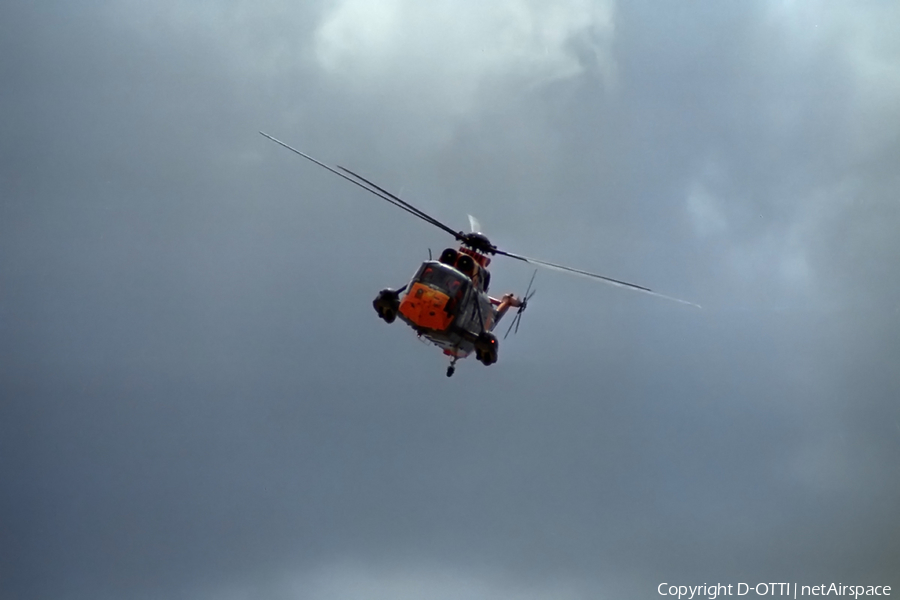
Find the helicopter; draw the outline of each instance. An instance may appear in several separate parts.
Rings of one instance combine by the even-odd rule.
[[[474,353],[478,361],[487,367],[497,362],[499,345],[494,329],[510,309],[517,309],[503,338],[518,330],[522,315],[534,293],[532,286],[537,270],[532,276],[525,293],[521,297],[509,292],[498,298],[489,295],[491,257],[499,255],[537,266],[576,275],[697,307],[694,303],[657,293],[646,287],[582,270],[509,252],[496,246],[482,233],[476,220],[469,214],[471,232],[456,231],[442,222],[360,175],[342,166],[332,167],[261,131],[261,135],[391,204],[448,233],[458,242],[458,248],[449,247],[443,250],[437,259],[423,262],[408,283],[397,289],[385,288],[378,293],[372,304],[379,317],[389,324],[399,318],[414,330],[418,336],[440,348],[451,361],[445,374],[448,378],[454,374],[457,361]]]

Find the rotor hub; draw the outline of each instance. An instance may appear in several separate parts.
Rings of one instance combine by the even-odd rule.
[[[484,254],[495,254],[497,250],[496,246],[493,245],[486,236],[480,233],[473,232],[465,234],[460,234],[459,238],[461,243],[475,251]]]

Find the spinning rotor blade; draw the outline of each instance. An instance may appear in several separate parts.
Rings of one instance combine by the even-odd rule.
[[[523,302],[526,303],[530,298],[533,294],[533,291],[530,295],[531,288],[537,273],[537,270],[535,270],[530,280],[525,293]]]
[[[504,340],[506,339],[512,330],[514,325],[516,326],[516,334],[518,329],[518,323],[521,313],[517,312],[514,316],[507,331],[504,335]]]
[[[462,235],[431,216],[359,175],[338,165],[338,170],[324,163],[261,131],[261,135],[306,159],[320,166],[395,206],[445,231],[457,239],[462,239]]]
[[[482,233],[481,227],[479,222],[473,215],[469,214],[468,217],[470,225],[470,232],[475,233]]]
[[[338,165],[338,169],[347,173],[371,187],[360,186],[397,206],[404,209],[425,221],[430,223],[447,232],[457,239],[462,239],[460,233],[456,232],[448,226],[412,205],[404,201],[395,195],[363,177],[344,167]],[[376,190],[384,195],[377,194],[374,190]],[[385,198],[385,195],[392,199]]]
[[[531,264],[562,272],[572,273],[584,277],[602,281],[615,286],[634,290],[665,299],[701,308],[701,306],[695,303],[665,295],[655,292],[648,288],[634,284],[578,269],[527,257],[497,249],[495,253]]]
[[[531,288],[538,270],[535,270],[530,280],[527,288],[520,305],[510,324],[510,326],[504,336],[504,339],[506,339],[515,325],[515,333],[517,334],[522,315],[526,307],[529,300],[533,297],[536,292],[536,288],[533,292]]]

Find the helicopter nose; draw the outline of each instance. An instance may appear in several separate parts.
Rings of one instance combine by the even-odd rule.
[[[411,322],[417,326],[429,329],[442,330],[447,328],[452,318],[444,309],[449,299],[447,295],[439,291],[419,283],[417,283],[403,301],[400,306],[400,312]]]

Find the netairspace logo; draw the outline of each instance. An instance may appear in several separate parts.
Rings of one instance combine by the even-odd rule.
[[[752,592],[758,596],[792,596],[795,600],[798,596],[851,596],[855,599],[861,596],[890,596],[891,586],[883,586],[844,585],[840,583],[823,584],[810,586],[793,583],[759,583],[754,586],[746,583],[702,585],[693,586],[679,585],[674,585],[664,582],[658,586],[657,591],[662,596],[673,596],[680,600],[684,597],[688,600],[695,598],[706,598],[713,600],[720,596],[745,596]]]

